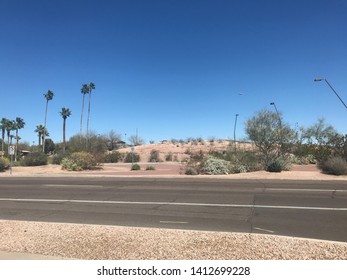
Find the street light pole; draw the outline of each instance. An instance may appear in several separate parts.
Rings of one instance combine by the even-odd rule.
[[[236,154],[236,131],[237,119],[239,115],[240,114],[236,114],[235,116],[234,131],[234,138],[235,152]]]
[[[327,79],[323,78],[315,78],[314,80],[315,82],[319,82],[324,80],[331,89],[341,102],[347,110],[347,106],[342,99],[331,85],[328,81]]]

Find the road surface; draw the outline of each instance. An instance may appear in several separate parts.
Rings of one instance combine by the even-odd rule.
[[[347,242],[347,185],[345,181],[306,181],[284,180],[226,180],[194,178],[190,179],[152,179],[134,178],[48,177],[16,177],[0,179],[0,219],[52,222],[94,224],[165,228],[235,232],[260,233],[312,238]]]

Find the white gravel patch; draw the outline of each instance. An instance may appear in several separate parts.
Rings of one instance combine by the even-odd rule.
[[[347,260],[347,243],[322,241],[266,235],[178,230],[89,225],[32,222],[0,220],[0,251],[27,253],[56,256],[64,258],[91,260],[212,260],[224,259],[263,260]]]

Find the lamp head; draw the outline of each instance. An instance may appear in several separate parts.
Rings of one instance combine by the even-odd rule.
[[[324,80],[325,80],[325,78],[317,77],[319,78],[315,78],[314,81],[317,82]]]

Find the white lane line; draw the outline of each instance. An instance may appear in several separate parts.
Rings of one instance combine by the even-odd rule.
[[[0,201],[25,202],[31,202],[64,203],[76,203],[107,204],[112,204],[117,205],[117,204],[140,205],[154,205],[177,206],[191,206],[214,207],[220,207],[243,208],[259,208],[282,209],[305,210],[337,211],[347,211],[347,208],[342,208],[332,207],[334,208],[326,207],[315,207],[297,206],[263,205],[253,205],[231,204],[220,204],[198,203],[190,203],[168,202],[148,202],[126,201],[104,201],[82,200],[70,200],[48,199],[26,199],[4,198],[0,198]]]
[[[272,233],[276,232],[274,231],[269,230],[256,227],[253,228],[260,231],[262,231]]]
[[[188,222],[180,221],[160,221],[160,223],[171,224],[188,224]]]
[[[294,189],[276,188],[266,188],[265,191],[282,191],[299,192],[336,192],[346,192],[347,194],[347,190],[331,189]]]
[[[87,187],[92,188],[101,188],[105,186],[99,185],[77,185],[61,184],[45,184],[41,186],[48,187],[78,187],[89,188]]]

